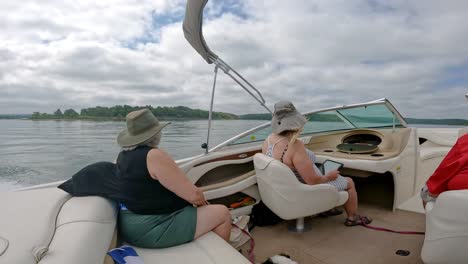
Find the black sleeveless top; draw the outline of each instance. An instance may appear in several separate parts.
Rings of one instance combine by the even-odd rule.
[[[161,185],[159,181],[151,178],[147,168],[147,154],[153,148],[149,147],[138,147],[137,149],[129,151],[121,151],[117,159],[117,164],[119,179],[119,188],[122,197],[121,200],[130,211],[139,214],[164,214],[171,213],[190,205],[189,203]]]

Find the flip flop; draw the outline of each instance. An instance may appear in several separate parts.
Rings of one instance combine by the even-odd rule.
[[[343,213],[343,210],[342,210],[338,208],[335,208],[331,209],[327,211],[323,212],[318,215],[320,217],[326,217],[340,215]]]
[[[228,207],[233,209],[249,205],[255,204],[256,201],[253,198],[249,197],[245,197],[237,202],[231,203]]]
[[[369,217],[365,216],[362,216],[356,215],[353,220],[348,218],[346,220],[344,223],[344,225],[349,227],[359,225],[367,225],[371,223],[373,219]]]

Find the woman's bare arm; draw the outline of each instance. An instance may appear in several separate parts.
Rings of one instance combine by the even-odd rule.
[[[339,173],[331,173],[324,176],[317,175],[314,170],[312,162],[307,154],[304,144],[300,140],[296,140],[292,145],[292,151],[293,155],[291,159],[294,167],[299,174],[304,180],[308,184],[312,184],[310,185],[324,183],[336,179]]]
[[[161,184],[169,190],[175,193],[176,195],[193,204],[200,205],[206,204],[202,191],[192,183],[189,180],[180,169],[173,159],[164,151],[160,149],[152,149],[147,156],[147,166],[151,177],[156,180],[159,180]]]
[[[262,145],[262,153],[265,154],[266,154],[267,148],[267,140],[265,140]]]

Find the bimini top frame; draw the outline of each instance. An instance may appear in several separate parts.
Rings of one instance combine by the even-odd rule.
[[[214,94],[216,86],[216,81],[218,69],[221,69],[225,74],[229,76],[237,83],[270,113],[272,113],[270,109],[266,106],[266,102],[261,93],[255,87],[211,50],[208,47],[202,33],[203,15],[203,10],[208,1],[209,0],[187,0],[186,10],[183,23],[183,29],[185,38],[190,44],[203,58],[208,64],[215,64],[214,73],[214,81],[212,89],[210,108],[209,114],[208,127],[207,142],[201,146],[208,152],[209,148],[209,141],[211,126],[212,115],[214,98]]]

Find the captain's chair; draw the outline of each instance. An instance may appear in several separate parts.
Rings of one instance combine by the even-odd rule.
[[[344,204],[348,198],[348,193],[343,191],[339,193],[334,186],[326,184],[307,185],[299,182],[292,170],[281,162],[258,152],[254,157],[254,163],[259,190],[261,198],[265,205],[269,208],[281,218],[285,220],[297,219],[294,231],[301,232],[305,231],[304,217],[314,215]]]
[[[424,243],[421,254],[423,262],[427,264],[450,263],[455,264],[460,263],[467,263],[468,257],[467,247],[468,243],[468,190],[457,190],[455,191],[447,191],[440,194],[435,202],[428,202],[426,205],[426,231]]]
[[[467,247],[468,243],[468,190],[455,190],[443,192],[439,195],[436,201],[427,203],[425,208],[426,214],[426,231],[423,248],[422,247],[421,257],[424,263],[429,264],[450,263],[455,264],[467,263],[468,257]],[[468,133],[468,128],[458,130],[460,137]]]

